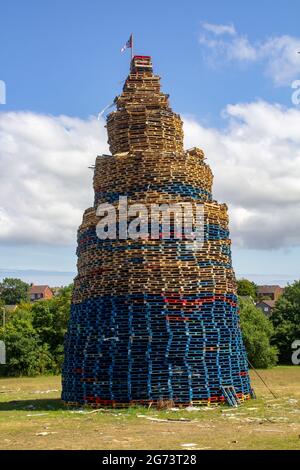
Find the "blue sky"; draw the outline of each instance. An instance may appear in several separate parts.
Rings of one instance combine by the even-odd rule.
[[[119,51],[131,31],[135,33],[136,53],[152,54],[157,72],[163,77],[163,86],[171,95],[173,107],[179,112],[192,114],[203,120],[215,123],[222,108],[228,103],[252,100],[257,97],[284,103],[290,101],[290,89],[274,88],[271,82],[265,79],[259,68],[228,67],[211,70],[202,59],[202,52],[198,42],[200,27],[202,21],[220,24],[234,23],[237,29],[254,40],[287,34],[297,36],[299,29],[300,4],[296,1],[276,0],[276,9],[273,2],[268,0],[245,2],[228,0],[194,1],[181,2],[177,1],[125,2],[120,1],[108,2],[96,0],[46,0],[42,1],[1,0],[1,28],[0,35],[1,53],[0,62],[1,77],[8,85],[8,101],[6,110],[31,110],[42,113],[62,114],[85,117],[97,112],[101,106],[107,104],[120,90],[120,83],[126,76],[128,69],[128,54],[120,55]]]
[[[32,118],[62,115],[81,120],[79,127],[70,121],[80,135],[85,132],[94,138],[94,130],[85,131],[87,121],[113,100],[120,91],[129,67],[129,52],[121,54],[120,49],[133,30],[136,53],[152,55],[156,72],[162,77],[163,90],[169,93],[173,109],[187,119],[187,140],[203,148],[216,175],[215,187],[216,195],[236,208],[233,218],[233,226],[239,227],[238,214],[246,210],[259,223],[258,211],[267,218],[275,217],[272,208],[282,206],[283,213],[279,214],[273,226],[266,226],[265,239],[272,233],[278,233],[278,239],[266,244],[254,233],[255,243],[243,235],[249,226],[245,224],[235,237],[242,242],[234,244],[234,263],[238,276],[248,276],[259,282],[285,282],[299,277],[300,248],[297,233],[281,243],[277,242],[282,235],[279,219],[294,207],[294,211],[284,223],[287,231],[293,230],[294,219],[299,219],[299,195],[293,181],[281,183],[285,198],[276,203],[276,193],[273,200],[267,173],[261,184],[265,186],[267,205],[261,200],[249,205],[238,204],[239,194],[232,195],[233,189],[226,186],[223,180],[230,170],[230,156],[224,166],[218,170],[218,163],[223,157],[212,150],[219,146],[211,141],[217,132],[222,143],[231,131],[230,141],[235,143],[230,125],[233,119],[236,127],[241,120],[248,125],[248,149],[256,135],[251,115],[272,116],[275,105],[280,105],[281,113],[260,141],[264,145],[281,121],[286,122],[287,112],[290,120],[298,123],[300,108],[291,103],[291,82],[300,78],[300,56],[299,71],[289,55],[290,49],[299,39],[300,3],[296,1],[268,0],[245,2],[230,0],[191,1],[107,2],[96,0],[42,0],[2,0],[0,10],[1,17],[0,42],[0,80],[5,81],[7,89],[6,105],[0,105],[4,130],[15,143],[18,153],[1,152],[0,157],[6,170],[14,158],[18,161],[17,170],[26,163],[27,154],[22,152],[22,123],[26,121],[21,112],[31,112]],[[0,271],[16,270],[75,271],[75,229],[73,235],[60,243],[60,234],[48,241],[43,237],[9,240],[5,234],[0,238]],[[21,204],[14,209],[6,204],[19,190],[18,180],[5,191],[0,192],[0,207],[5,215],[0,221],[3,227],[15,217],[14,211],[24,210]],[[91,176],[87,169],[87,156],[76,178],[79,185],[91,185]],[[298,139],[287,132],[278,144],[291,146],[291,152],[297,152]],[[37,283],[45,280],[45,274],[21,272],[20,276]],[[105,139],[104,131],[99,129],[102,144],[89,147],[91,164]],[[253,166],[264,165],[270,158],[263,153],[261,158],[253,159]],[[49,274],[49,282],[53,284],[63,282],[59,276]],[[224,34],[209,25],[227,25],[228,31]],[[7,113],[13,113],[15,129],[5,120]],[[229,112],[229,119],[224,118],[224,111],[229,105],[235,106]],[[31,178],[46,177],[45,168]],[[77,215],[85,206],[85,202],[76,206]],[[290,162],[290,172],[295,174],[295,162]],[[270,109],[262,108],[261,102],[270,104]],[[285,67],[288,71],[282,75],[277,71]],[[32,153],[26,140],[28,159]],[[43,224],[42,219],[36,219],[32,224]],[[253,170],[247,161],[248,175]],[[65,184],[72,185],[67,174]],[[27,189],[34,184],[32,180],[27,183]],[[60,188],[62,181],[52,183]],[[21,226],[27,225],[25,215]],[[48,191],[44,184],[40,191]],[[247,105],[256,103],[256,109]],[[41,150],[40,159],[46,158]],[[48,147],[46,142],[40,149]],[[60,161],[64,165],[63,154]],[[56,125],[67,126],[60,122]]]

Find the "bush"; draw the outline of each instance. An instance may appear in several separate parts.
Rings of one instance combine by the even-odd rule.
[[[4,374],[7,375],[16,376],[27,375],[32,376],[40,374],[44,374],[52,371],[53,363],[47,344],[41,344],[38,336],[34,330],[29,316],[24,315],[24,318],[20,318],[18,314],[6,325],[5,330],[1,327],[0,332],[0,338],[5,342],[7,363],[4,367]]]
[[[300,340],[300,280],[285,288],[283,295],[276,303],[274,310],[271,317],[271,320],[274,326],[274,334],[271,342],[279,348],[279,359],[281,363],[291,364],[292,348],[292,343],[296,340]]]
[[[254,367],[259,368],[267,368],[276,365],[277,361],[277,348],[271,345],[270,341],[274,331],[272,324],[266,317],[262,311],[256,307],[251,301],[240,299],[240,314],[241,328],[244,342],[247,352],[249,360]]]

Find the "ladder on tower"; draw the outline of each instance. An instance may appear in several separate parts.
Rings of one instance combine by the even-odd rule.
[[[221,387],[221,389],[225,399],[229,406],[236,407],[237,407],[240,405],[240,401],[236,393],[235,387],[231,385],[225,385]]]

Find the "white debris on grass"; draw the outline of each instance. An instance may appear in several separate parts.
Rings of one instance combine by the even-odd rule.
[[[243,420],[250,423],[258,422],[261,423],[266,422],[270,422],[270,420],[266,418],[254,417],[248,417]]]
[[[143,418],[151,421],[160,422],[166,422],[170,423],[174,422],[178,423],[179,422],[197,422],[197,421],[184,418],[177,418],[179,419],[171,418],[164,419],[142,415],[137,415],[138,418]]]
[[[183,408],[169,408],[171,409],[167,411],[177,412],[186,411],[190,412],[195,411],[201,411],[205,408],[203,407],[197,407],[190,405],[192,406],[190,406]],[[208,408],[207,406],[206,408]]]
[[[201,411],[201,408],[192,406],[188,406],[190,407],[185,408],[185,411],[191,412],[194,411]]]
[[[153,417],[151,417],[144,415],[137,415],[138,418],[143,418],[151,421],[160,422],[169,422],[168,419],[161,419]]]
[[[252,431],[257,432],[270,432],[283,433],[287,432],[285,430],[275,429],[266,429],[265,427],[263,428],[256,428]]]
[[[196,427],[206,429],[211,429],[216,428],[216,426],[211,424],[205,423],[201,424],[196,424]]]
[[[110,413],[113,411],[110,409],[99,408],[91,411],[84,409],[73,410],[69,410],[66,412],[73,414],[87,414],[104,413]],[[118,415],[122,415],[120,412]]]
[[[86,414],[91,413],[86,410],[79,409],[81,410],[69,410],[69,413],[74,414]]]

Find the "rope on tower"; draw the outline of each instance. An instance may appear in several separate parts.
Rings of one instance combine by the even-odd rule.
[[[115,104],[115,102],[112,103],[108,105],[99,113],[97,118],[98,120],[99,121],[102,116],[108,109],[112,108]]]
[[[275,399],[277,399],[278,398],[266,383],[264,380],[249,360],[248,358],[248,362],[250,366],[253,370],[263,383],[265,386]]]

